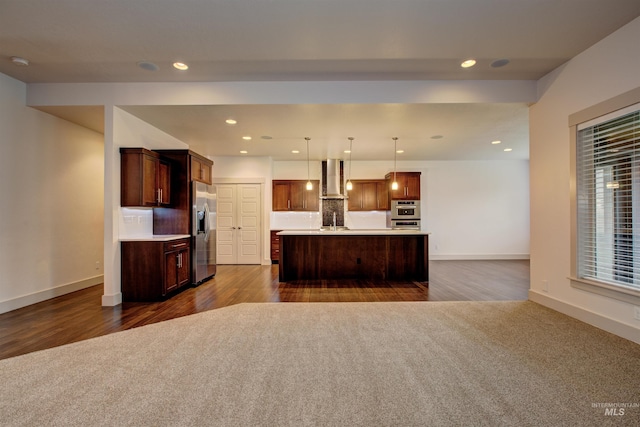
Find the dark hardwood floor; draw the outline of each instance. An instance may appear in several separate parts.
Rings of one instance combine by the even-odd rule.
[[[220,265],[216,277],[195,288],[189,288],[168,300],[154,303],[127,303],[114,307],[101,307],[102,284],[0,315],[0,359],[11,357],[174,318],[245,302],[363,302],[386,301],[470,301],[493,300],[526,300],[529,287],[529,261],[430,261],[430,283],[410,282],[331,281],[299,281],[283,283],[278,282],[278,266]]]

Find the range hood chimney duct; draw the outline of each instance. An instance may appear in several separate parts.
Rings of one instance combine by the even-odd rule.
[[[321,199],[346,199],[347,197],[340,193],[341,185],[341,160],[337,159],[326,159],[326,194],[323,193]]]

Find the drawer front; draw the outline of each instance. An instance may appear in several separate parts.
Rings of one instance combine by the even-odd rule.
[[[186,238],[184,239],[180,239],[174,240],[167,242],[165,242],[164,247],[164,251],[167,252],[179,250],[189,248],[190,246],[190,239]]]

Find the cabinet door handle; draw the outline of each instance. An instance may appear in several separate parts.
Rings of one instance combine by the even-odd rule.
[[[290,200],[288,200],[287,204],[287,208],[290,209]]]
[[[200,179],[203,179],[203,168],[201,168],[200,171]]]
[[[161,203],[161,191],[158,187],[157,192],[157,202],[160,203]]]
[[[179,244],[174,244],[173,243],[172,248],[176,248],[180,247],[185,246],[188,244],[186,243],[181,243]]]
[[[238,229],[242,229],[242,227],[237,227]]]

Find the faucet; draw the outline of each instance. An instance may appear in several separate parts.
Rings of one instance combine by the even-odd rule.
[[[336,213],[334,210],[333,215],[333,231],[336,231],[337,227],[336,226]]]

